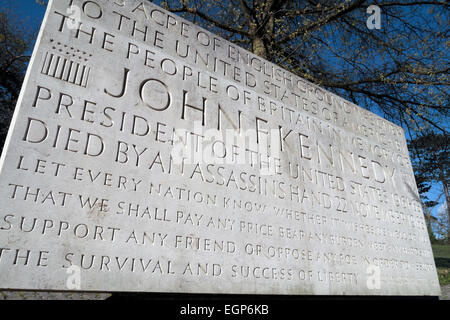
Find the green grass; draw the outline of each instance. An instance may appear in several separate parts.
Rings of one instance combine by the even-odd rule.
[[[438,274],[440,285],[450,285],[450,245],[440,244],[433,244],[432,247],[433,252]]]

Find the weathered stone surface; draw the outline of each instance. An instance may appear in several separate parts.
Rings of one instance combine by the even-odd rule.
[[[147,2],[135,1],[81,1],[59,0],[50,2],[29,68],[0,163],[0,287],[5,289],[226,293],[359,295],[439,295],[439,284],[402,129],[382,119]]]
[[[111,296],[111,294],[99,293],[88,293],[66,292],[37,292],[15,291],[0,291],[0,300],[105,300]]]

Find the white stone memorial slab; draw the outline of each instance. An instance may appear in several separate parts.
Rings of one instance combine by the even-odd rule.
[[[22,89],[0,163],[0,289],[210,293],[316,295],[439,295],[440,291],[433,257],[403,132],[401,128],[146,1],[62,0],[50,1]]]

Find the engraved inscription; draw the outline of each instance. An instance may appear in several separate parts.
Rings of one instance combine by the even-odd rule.
[[[0,287],[10,289],[215,293],[246,294],[393,295],[439,295],[439,288],[431,248],[402,129],[391,123],[147,1],[51,0],[31,61],[0,163]],[[76,286],[68,279],[74,269],[78,274]]]
[[[88,58],[92,55],[78,49],[64,45],[59,42],[52,46],[53,51],[46,52],[42,66],[41,73],[48,76],[73,84],[86,88],[87,89],[91,68],[84,64],[89,61]]]

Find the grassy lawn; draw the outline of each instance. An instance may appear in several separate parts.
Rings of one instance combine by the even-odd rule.
[[[441,285],[450,285],[450,245],[433,244],[432,246],[435,262],[437,268],[439,280]]]

